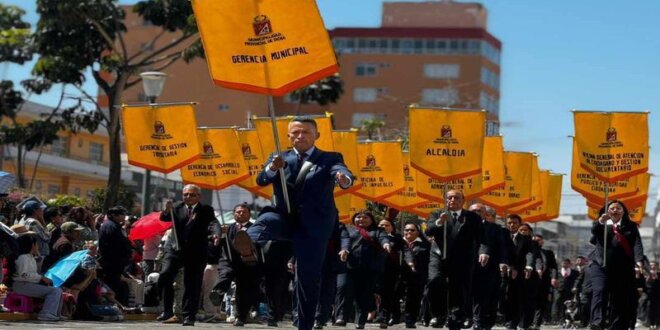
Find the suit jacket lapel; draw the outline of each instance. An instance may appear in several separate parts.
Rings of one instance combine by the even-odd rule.
[[[454,235],[457,235],[461,230],[465,222],[465,211],[463,210],[457,220],[456,220],[452,231]],[[450,215],[451,217],[451,212]]]
[[[309,168],[314,165],[317,156],[320,151],[319,151],[317,147],[310,156],[305,161],[296,177],[295,185],[297,186],[304,182],[306,175],[309,171]]]

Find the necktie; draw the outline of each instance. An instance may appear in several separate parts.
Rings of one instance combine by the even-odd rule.
[[[298,171],[301,169],[307,156],[307,154],[305,153],[300,153],[297,155],[298,159],[297,167]]]
[[[187,219],[190,220],[192,215],[192,210],[193,210],[192,206],[187,206]]]
[[[236,223],[236,231],[240,231],[242,228],[243,227],[242,224],[238,223]]]

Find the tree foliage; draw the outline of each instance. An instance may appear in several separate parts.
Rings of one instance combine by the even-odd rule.
[[[106,209],[114,205],[119,189],[121,165],[120,155],[121,151],[119,109],[124,91],[140,82],[139,72],[146,68],[156,71],[163,70],[180,59],[191,60],[203,54],[190,2],[179,0],[141,0],[132,8],[143,20],[163,29],[149,42],[149,46],[132,52],[125,43],[126,28],[124,21],[126,14],[124,7],[119,6],[117,0],[37,0],[37,11],[41,16],[36,28],[35,45],[40,57],[32,71],[45,82],[69,84],[80,91],[80,100],[92,105],[93,115],[77,123],[84,124],[97,119],[108,130],[109,140],[110,168],[104,205]],[[107,99],[107,108],[103,109],[99,101],[86,93],[81,87],[88,70]],[[162,38],[168,32],[173,32],[166,43]]]

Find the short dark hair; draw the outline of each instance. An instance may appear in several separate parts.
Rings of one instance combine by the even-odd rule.
[[[109,216],[121,215],[125,215],[128,213],[126,209],[122,206],[116,206],[109,209],[108,210],[106,214]]]
[[[61,213],[58,207],[49,207],[45,209],[44,214],[44,219],[47,223],[51,223],[52,222],[52,218],[56,217],[59,215],[61,215]]]
[[[247,203],[244,202],[242,203],[237,204],[233,207],[232,211],[235,212],[237,208],[245,208],[249,210],[250,212],[250,208]]]
[[[513,219],[517,220],[519,224],[522,224],[522,219],[520,215],[516,214],[509,214],[508,216],[507,214],[507,219]]]
[[[306,116],[297,116],[299,117],[294,117],[291,121],[291,122],[295,122],[306,123],[311,124],[314,128],[318,130],[318,127],[316,122],[313,118]]]
[[[519,226],[521,227],[525,226],[526,227],[529,229],[532,234],[533,234],[534,230],[533,232],[532,226],[527,223],[523,223]]]

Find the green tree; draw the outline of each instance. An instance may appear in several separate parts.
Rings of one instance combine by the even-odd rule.
[[[37,0],[37,11],[40,15],[36,31],[36,49],[40,57],[34,68],[34,73],[48,82],[68,84],[78,89],[82,99],[93,105],[91,111],[100,116],[101,124],[108,130],[110,166],[103,209],[114,206],[117,199],[121,177],[121,150],[119,110],[118,106],[122,104],[123,91],[141,82],[138,72],[146,68],[158,71],[165,69],[180,59],[188,61],[203,54],[190,2],[179,0],[146,0],[137,2],[133,9],[141,18],[163,29],[150,42],[149,46],[132,52],[125,44],[125,35],[127,31],[124,21],[126,13],[116,0]],[[86,72],[91,72],[92,77],[108,100],[107,109],[102,109],[98,101],[87,93],[82,88]],[[155,47],[168,32],[174,34],[173,38],[161,46]]]
[[[380,128],[384,127],[386,123],[382,120],[374,118],[375,119],[362,120],[360,123],[360,130],[366,133],[367,133],[368,138],[369,140],[373,140],[376,133],[378,133],[379,140],[381,139],[380,136]]]
[[[301,111],[301,105],[312,103],[316,103],[322,107],[331,103],[336,103],[344,92],[343,85],[344,83],[338,73],[320,80],[308,86],[290,93],[291,100],[297,102],[296,115],[299,115]]]
[[[118,184],[118,195],[115,203],[111,206],[122,206],[126,208],[131,213],[136,210],[136,206],[139,207],[137,203],[137,197],[135,193],[128,190],[123,184]],[[89,203],[88,207],[95,213],[102,213],[108,209],[104,207],[104,204],[107,199],[108,190],[104,188],[98,188],[93,191],[89,199]],[[137,213],[139,216],[139,211]]]
[[[46,146],[58,139],[57,132],[62,129],[67,128],[77,131],[83,126],[95,129],[93,123],[89,122],[90,118],[87,114],[80,115],[77,104],[67,108],[61,108],[64,93],[60,98],[60,104],[52,109],[51,113],[43,114],[42,118],[25,123],[19,122],[18,115],[25,103],[24,93],[16,89],[13,80],[1,80],[0,85],[0,119],[5,119],[3,124],[0,128],[0,142],[5,145],[14,145],[17,149],[15,161],[19,188],[28,188],[25,170],[25,159],[26,153],[38,147],[40,151]],[[5,6],[0,4],[0,63],[7,63],[22,64],[32,59],[34,52],[34,37],[30,29],[30,24],[22,20],[25,11],[15,6]],[[20,82],[24,89],[29,93],[39,94],[49,89],[52,85],[39,79],[27,79]],[[36,162],[34,171],[38,165]]]

